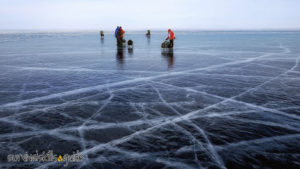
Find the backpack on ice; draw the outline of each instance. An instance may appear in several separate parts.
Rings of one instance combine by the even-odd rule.
[[[171,46],[170,47],[171,44],[169,40],[165,40],[161,45],[161,48],[170,48]]]

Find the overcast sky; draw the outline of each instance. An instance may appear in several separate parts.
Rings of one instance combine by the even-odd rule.
[[[0,0],[0,29],[35,29],[39,30],[44,29],[52,30],[56,29],[75,30],[79,29],[88,30],[100,29],[109,30],[121,24],[124,28],[133,30],[156,29],[165,29],[169,28],[187,30],[185,29],[198,30],[207,30],[212,29],[216,30],[241,29],[300,29],[300,0],[146,0],[148,1],[140,0]]]

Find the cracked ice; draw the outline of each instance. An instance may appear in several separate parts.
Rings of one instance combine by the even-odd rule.
[[[295,168],[299,167],[300,149],[300,77],[300,32],[220,32],[178,33],[173,53],[161,52],[160,45],[164,35],[160,32],[154,33],[148,41],[143,34],[137,33],[128,34],[126,38],[135,41],[134,51],[130,52],[125,49],[118,51],[115,47],[115,38],[108,34],[101,42],[97,33],[22,33],[0,34],[0,126],[1,168],[60,168],[57,162],[42,163],[36,162],[13,163],[7,162],[7,155],[20,153],[51,150],[59,154],[66,154],[78,150],[84,155],[84,161],[80,163],[69,163],[69,168],[211,168]]]

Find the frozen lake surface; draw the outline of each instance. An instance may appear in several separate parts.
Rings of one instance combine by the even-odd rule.
[[[281,168],[300,168],[300,32],[176,32],[175,47],[173,51],[161,51],[160,44],[165,38],[167,32],[154,32],[149,40],[141,33],[130,33],[125,35],[125,39],[134,41],[134,51],[116,50],[116,42],[112,34],[106,34],[104,39],[100,40],[98,32],[85,33],[0,33],[0,168],[61,168],[63,163],[53,162],[8,162],[7,155],[14,154],[32,153],[52,150],[56,154],[70,154],[78,149],[85,157],[82,163],[69,163],[66,168],[137,168],[153,169],[158,168],[210,168],[214,169]]]

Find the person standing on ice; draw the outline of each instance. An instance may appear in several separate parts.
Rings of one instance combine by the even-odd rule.
[[[166,38],[166,40],[170,40],[170,46],[168,47],[173,48],[174,44],[175,35],[173,31],[170,29],[168,29],[168,38]]]
[[[118,46],[122,46],[122,44],[124,41],[123,36],[124,38],[125,31],[121,28],[123,27],[119,27],[119,29],[117,33],[117,42]]]

